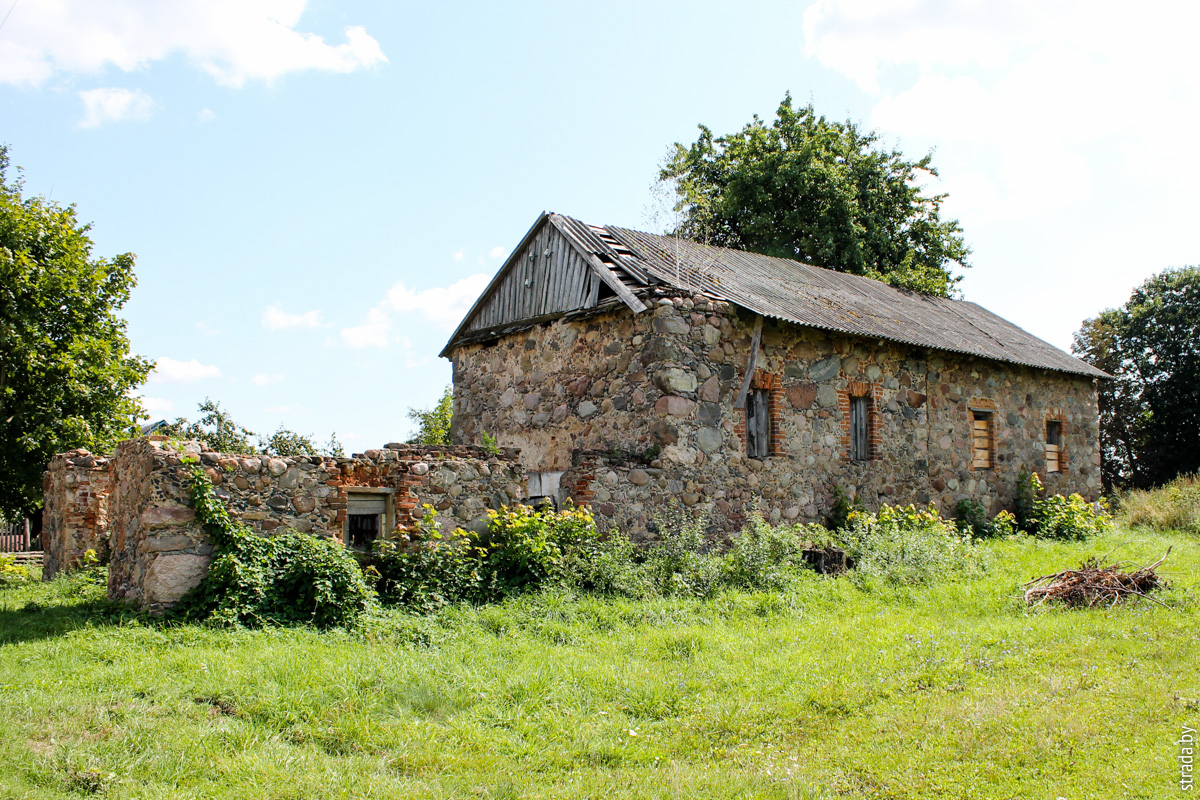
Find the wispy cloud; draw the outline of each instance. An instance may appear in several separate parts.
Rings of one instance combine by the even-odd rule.
[[[288,313],[281,308],[280,304],[276,303],[268,307],[264,311],[262,319],[262,326],[269,330],[282,330],[294,328],[317,328],[324,325],[320,310],[314,310],[298,314]]]
[[[215,119],[216,115],[210,108],[205,107],[201,111],[197,113],[197,120],[202,123],[206,123]]]
[[[284,375],[278,374],[256,373],[251,380],[252,384],[256,386],[267,386],[274,383],[280,382],[284,380]]]
[[[169,400],[163,398],[148,396],[140,396],[140,400],[147,413],[149,419],[165,417],[171,413],[175,407],[174,403]]]
[[[98,73],[113,66],[128,73],[178,53],[224,86],[239,87],[250,81],[271,82],[290,73],[311,70],[346,73],[388,62],[378,42],[360,26],[345,26],[343,43],[330,44],[321,36],[296,29],[305,9],[306,0],[175,0],[168,3],[139,0],[63,0],[45,3],[22,3],[14,9],[5,26],[6,48],[0,48],[0,83],[38,86],[60,73]]]
[[[189,383],[207,379],[218,378],[222,376],[218,366],[201,364],[197,359],[182,361],[166,357],[158,357],[156,361],[156,366],[148,382],[153,383]]]
[[[490,257],[494,259],[503,257],[508,252],[506,248],[502,246],[496,246],[491,249],[489,253]]]
[[[145,121],[150,117],[154,108],[154,102],[151,97],[140,89],[134,90],[119,88],[100,88],[78,92],[78,95],[84,104],[85,116],[77,125],[81,128],[96,128],[108,123],[130,120],[137,121]]]
[[[382,302],[369,310],[365,321],[357,326],[345,328],[341,331],[343,342],[351,348],[385,347],[394,342],[391,332],[393,328],[392,313],[417,315],[442,329],[451,330],[455,327],[490,280],[490,276],[481,273],[472,275],[446,287],[437,287],[421,290],[410,289],[402,281],[393,285]],[[414,361],[413,365],[427,363]]]
[[[466,252],[465,248],[460,248],[459,250],[455,251],[452,255],[453,260],[457,261],[461,261],[465,259]]]

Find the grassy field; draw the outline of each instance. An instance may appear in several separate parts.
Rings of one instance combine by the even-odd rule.
[[[1199,541],[1194,535],[1117,531],[1084,543],[1023,539],[987,543],[989,572],[982,578],[901,589],[858,585],[849,578],[807,577],[785,593],[729,593],[710,601],[625,601],[544,593],[482,608],[452,608],[427,619],[382,612],[354,632],[294,630],[236,631],[157,624],[107,608],[99,588],[66,580],[0,589],[0,797],[226,798],[659,797],[754,798],[1164,798],[1180,795],[1177,744],[1183,725],[1200,725]],[[1163,570],[1174,584],[1161,601],[1100,610],[1026,609],[1018,596],[1021,582],[1111,550],[1112,558],[1146,564],[1170,546],[1175,547]]]

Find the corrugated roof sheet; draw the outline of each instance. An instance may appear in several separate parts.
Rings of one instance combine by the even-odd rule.
[[[1106,373],[1066,353],[974,303],[905,291],[874,280],[816,267],[798,262],[606,225],[607,231],[633,251],[646,275],[678,288],[702,291],[766,316],[808,326],[1092,377],[1109,377]],[[586,242],[586,246],[616,264],[626,265],[631,259],[621,257],[579,221],[564,217]]]

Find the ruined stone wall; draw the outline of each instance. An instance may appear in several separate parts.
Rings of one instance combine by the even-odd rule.
[[[193,462],[203,466],[233,517],[264,536],[282,527],[345,540],[348,498],[374,490],[388,505],[385,538],[396,528],[412,528],[424,514],[425,504],[437,509],[443,528],[465,527],[477,529],[486,524],[486,510],[525,499],[526,479],[512,450],[491,454],[475,447],[417,447],[393,445],[352,458],[247,456],[205,452],[197,442],[173,442],[161,436],[122,442],[111,459],[98,461],[88,474],[94,487],[102,476],[108,483],[107,494],[97,499],[106,508],[111,555],[108,595],[158,613],[171,605],[203,578],[213,550],[191,510],[188,471]],[[49,534],[54,553],[70,553],[91,529],[83,525],[82,494],[73,488],[79,485],[79,453],[56,457],[47,478],[47,507],[67,510],[52,517],[60,521]]]
[[[1100,486],[1096,389],[1091,379],[856,337],[766,320],[753,386],[769,393],[773,429],[770,458],[760,461],[745,457],[744,412],[733,408],[747,363],[754,316],[732,305],[700,296],[661,296],[651,311],[635,316],[622,308],[579,321],[559,320],[488,343],[463,346],[454,352],[455,441],[480,441],[484,430],[504,445],[521,448],[522,465],[529,471],[564,470],[561,495],[595,504],[602,523],[641,533],[651,507],[676,496],[689,505],[705,505],[725,529],[739,526],[752,499],[771,520],[818,520],[828,513],[838,486],[870,507],[883,503],[933,502],[949,513],[961,498],[974,498],[994,512],[1013,504],[1018,473],[1024,469],[1042,473],[1049,490],[1096,496]],[[991,469],[971,468],[971,408],[993,410],[995,450]],[[855,395],[869,398],[870,458],[862,462],[850,461],[849,407]],[[1062,422],[1067,471],[1045,476],[1045,420]],[[643,463],[632,457],[650,447],[660,448]]]
[[[83,448],[54,456],[48,465],[43,484],[45,501],[43,517],[42,548],[44,552],[43,577],[48,580],[60,571],[77,566],[86,551],[93,550],[100,559],[107,558],[109,549],[108,495],[110,487],[109,463],[107,459],[93,455]]]

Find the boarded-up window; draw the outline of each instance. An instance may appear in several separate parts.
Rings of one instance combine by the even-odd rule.
[[[972,468],[992,468],[993,416],[991,412],[972,410],[972,428],[971,432],[972,450]]]
[[[1062,472],[1062,421],[1052,420],[1046,422],[1046,443],[1045,447],[1046,467],[1047,472]]]
[[[870,458],[869,439],[869,398],[864,396],[850,398],[850,458],[855,461],[865,461]]]
[[[751,458],[764,459],[770,455],[770,429],[769,392],[765,389],[754,389],[747,394],[745,407],[746,417],[746,437],[747,453]]]

